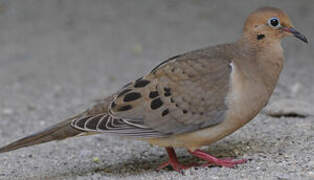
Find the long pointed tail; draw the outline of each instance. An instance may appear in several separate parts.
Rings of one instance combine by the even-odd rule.
[[[5,146],[0,148],[0,153],[2,153],[15,150],[21,148],[43,143],[55,140],[61,140],[66,138],[75,136],[83,132],[71,127],[71,123],[73,119],[77,118],[78,117],[73,117],[57,124],[40,132],[31,135],[18,140]]]

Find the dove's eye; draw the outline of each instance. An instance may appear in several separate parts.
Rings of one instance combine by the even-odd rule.
[[[268,20],[268,24],[273,27],[276,28],[280,27],[280,23],[278,18],[277,17],[273,17]]]

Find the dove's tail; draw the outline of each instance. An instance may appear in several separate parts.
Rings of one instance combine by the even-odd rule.
[[[76,129],[74,129],[71,125],[71,123],[73,119],[77,118],[78,117],[73,117],[57,124],[40,132],[31,135],[18,140],[5,146],[0,148],[0,153],[2,153],[15,150],[21,148],[30,146],[47,142],[55,140],[60,140],[78,135],[82,133],[83,132]]]

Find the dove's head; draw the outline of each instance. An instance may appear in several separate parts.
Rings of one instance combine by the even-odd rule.
[[[245,36],[258,43],[261,42],[266,42],[279,41],[283,38],[287,36],[293,36],[301,40],[307,44],[308,41],[305,36],[296,30],[287,14],[281,10],[277,8],[269,7],[264,7],[256,10],[249,15],[245,23],[243,31],[244,35]]]

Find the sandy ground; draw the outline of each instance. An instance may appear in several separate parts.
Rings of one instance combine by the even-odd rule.
[[[235,1],[215,1],[187,0],[173,1],[160,0],[106,1],[60,0],[56,1],[46,0],[0,0],[0,146],[16,139],[42,129],[78,112],[93,104],[95,100],[110,94],[126,83],[146,73],[162,60],[180,53],[214,44],[233,41],[238,38],[244,21],[249,12],[260,6],[271,5],[285,9],[298,29],[309,37],[310,42],[307,46],[300,41],[292,38],[283,41],[286,59],[285,68],[281,75],[280,81],[270,102],[274,103],[286,99],[292,101],[300,101],[308,105],[310,113],[314,114],[314,54],[312,41],[314,33],[314,2],[310,0],[298,1],[294,0],[276,1],[271,4],[267,1],[257,0]],[[133,141],[116,137],[101,135],[71,139],[60,142],[53,142],[0,155],[0,179],[157,179],[314,179],[314,116],[273,118],[262,113],[249,124],[232,135],[203,149],[219,157],[247,158],[252,161],[232,169],[216,167],[190,169],[181,174],[167,169],[159,172],[155,171],[156,167],[168,158],[162,148],[151,146],[143,142]],[[178,149],[178,154],[184,163],[198,161],[182,149]],[[288,107],[283,104],[279,109]]]

